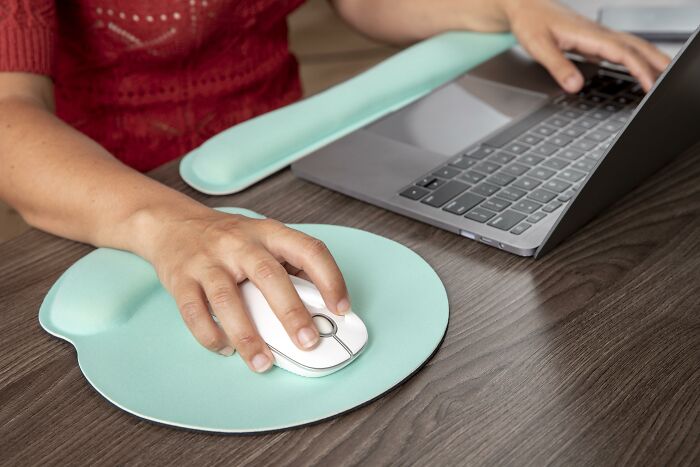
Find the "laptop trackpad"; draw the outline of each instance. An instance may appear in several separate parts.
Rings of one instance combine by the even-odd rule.
[[[390,115],[365,128],[386,137],[433,152],[450,156],[455,154],[515,119],[530,113],[543,104],[547,96],[507,86],[466,75],[401,110]]]

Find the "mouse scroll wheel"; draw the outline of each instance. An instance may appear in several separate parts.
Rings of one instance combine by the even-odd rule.
[[[313,321],[318,330],[321,337],[328,337],[333,335],[336,331],[336,326],[331,320],[326,317],[322,315],[314,315],[312,318]]]

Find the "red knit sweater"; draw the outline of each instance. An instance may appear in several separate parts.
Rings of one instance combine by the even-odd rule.
[[[182,155],[216,133],[239,122],[286,104],[300,97],[301,91],[296,60],[288,51],[286,16],[304,0],[1,0],[0,5],[0,71],[23,71],[51,76],[54,82],[57,114],[72,126],[96,140],[119,159],[138,170],[145,171]]]

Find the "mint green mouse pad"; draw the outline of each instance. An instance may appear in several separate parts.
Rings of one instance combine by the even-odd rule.
[[[438,276],[424,260],[409,249],[391,240],[360,230],[331,225],[301,224],[292,227],[321,239],[327,244],[342,270],[352,298],[353,308],[368,326],[369,340],[364,352],[347,367],[326,377],[305,378],[275,367],[266,374],[256,374],[250,371],[239,356],[224,357],[205,350],[195,341],[182,321],[173,299],[161,286],[151,265],[135,255],[118,250],[98,249],[81,259],[68,269],[51,288],[40,309],[39,320],[45,330],[72,343],[76,348],[79,365],[86,378],[100,394],[117,406],[142,418],[175,426],[216,432],[247,433],[282,429],[306,424],[332,417],[367,403],[395,387],[419,369],[439,346],[447,327],[449,310],[446,292]],[[228,212],[260,217],[249,211],[226,208]]]
[[[420,98],[479,64],[515,45],[513,35],[464,32],[448,32],[428,39],[404,50],[357,76],[314,96],[244,122],[214,136],[184,157],[180,165],[180,176],[196,190],[213,195],[231,194],[242,190],[308,154]]]

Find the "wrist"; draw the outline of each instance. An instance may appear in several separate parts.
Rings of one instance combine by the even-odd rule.
[[[173,200],[163,203],[155,203],[140,207],[136,209],[128,215],[118,228],[121,238],[125,239],[123,249],[130,251],[153,263],[164,241],[168,239],[168,232],[172,231],[174,227],[192,219],[204,217],[211,209],[182,194],[182,199]]]
[[[460,25],[458,29],[469,30],[479,32],[501,32],[508,31],[510,26],[510,12],[516,7],[520,0],[484,0],[476,2],[464,2],[459,3],[460,7]]]

